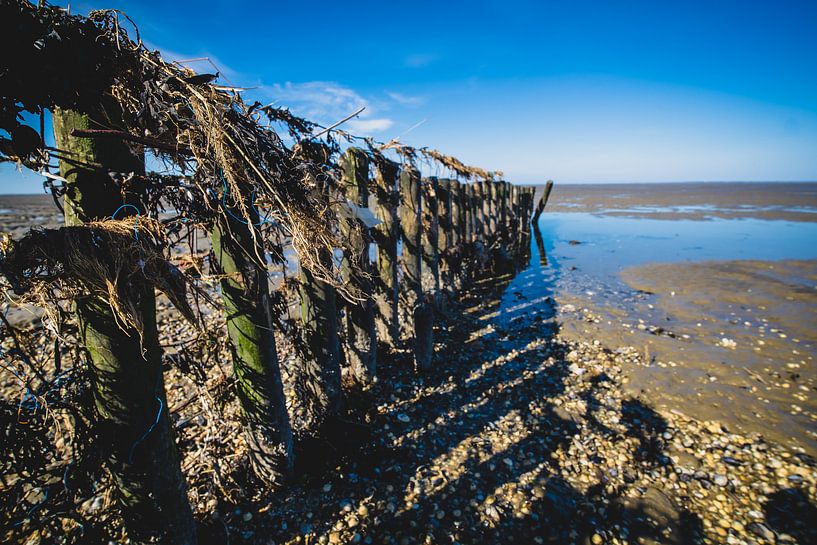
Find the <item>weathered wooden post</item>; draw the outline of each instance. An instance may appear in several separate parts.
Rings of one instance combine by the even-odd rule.
[[[516,217],[513,200],[513,190],[514,186],[508,182],[504,182],[505,187],[506,213],[505,220],[506,230],[508,234],[509,240],[513,240],[516,236],[514,235],[516,222]]]
[[[449,189],[451,196],[451,208],[450,212],[451,224],[451,230],[450,247],[448,251],[449,259],[449,276],[454,283],[456,289],[461,289],[463,280],[463,273],[461,265],[463,260],[463,240],[464,220],[463,195],[463,187],[458,180],[450,180]]]
[[[535,188],[530,186],[527,188],[525,204],[523,212],[526,218],[526,227],[525,231],[530,234],[530,225],[534,211],[534,204]]]
[[[433,354],[433,308],[429,300],[424,295],[422,285],[422,261],[423,257],[422,240],[422,192],[419,172],[412,165],[402,170],[400,177],[400,222],[403,240],[402,257],[406,287],[413,307],[412,311],[414,323],[414,357],[416,371],[430,370]]]
[[[82,340],[87,350],[93,396],[99,420],[97,424],[101,446],[124,508],[124,522],[133,541],[156,540],[165,543],[196,544],[196,529],[188,501],[168,411],[161,366],[162,355],[158,339],[154,289],[146,283],[131,290],[137,294],[133,305],[140,313],[143,330],[120,329],[108,301],[96,296],[77,298],[75,306]],[[118,114],[109,115],[101,108],[91,115],[60,109],[54,110],[53,119],[56,144],[71,160],[60,160],[60,174],[66,179],[65,222],[67,226],[77,226],[89,221],[109,218],[122,203],[123,196],[109,172],[144,174],[144,155],[120,141],[83,139],[69,136],[74,129],[85,130],[102,126],[119,126]]]
[[[475,242],[485,243],[486,239],[487,228],[485,220],[484,187],[484,181],[478,181],[473,184],[473,205],[474,227],[474,238]]]
[[[505,192],[506,186],[504,181],[497,181],[494,186],[494,201],[497,229],[497,236],[503,245],[507,243],[508,238],[508,234],[505,223],[507,215],[506,206],[507,201]]]
[[[450,214],[451,232],[450,248],[456,249],[462,244],[464,224],[463,218],[464,212],[462,205],[463,196],[462,185],[458,180],[451,180],[449,187],[451,198]]]
[[[435,302],[440,291],[439,258],[438,246],[439,230],[439,220],[437,204],[438,186],[438,178],[429,176],[421,185],[422,191],[422,237],[423,259],[423,291],[432,294]]]
[[[509,227],[511,235],[512,244],[514,245],[514,253],[517,254],[520,252],[523,237],[521,229],[520,196],[520,187],[516,185],[511,185],[509,188],[510,193],[509,202],[509,210],[510,216]]]
[[[534,235],[537,248],[539,255],[540,265],[545,266],[548,264],[546,251],[545,248],[543,238],[538,222],[532,222],[532,230]],[[527,220],[524,221],[527,223]]]
[[[482,183],[482,200],[483,222],[483,241],[487,247],[490,247],[493,243],[495,231],[495,222],[493,216],[492,209],[493,181],[487,180]]]
[[[451,262],[449,253],[452,246],[452,218],[451,213],[452,207],[450,186],[451,188],[451,180],[446,178],[442,178],[437,181],[436,202],[437,206],[438,228],[438,234],[436,248],[438,259],[440,275],[440,284],[437,289],[442,288],[444,283],[446,289],[449,287],[451,278]]]
[[[463,239],[466,244],[470,244],[473,242],[474,228],[474,215],[473,202],[474,194],[473,192],[474,184],[467,183],[462,185],[463,193],[462,208],[464,215],[464,222]]]
[[[533,218],[533,222],[537,223],[546,206],[547,203],[554,184],[553,180],[548,180],[544,189],[541,197],[535,211]]]
[[[249,211],[249,223],[225,213],[215,224],[211,233],[213,251],[219,268],[224,275],[220,282],[222,300],[224,304],[228,334],[233,348],[233,369],[236,380],[237,396],[241,404],[246,437],[254,473],[270,487],[280,486],[293,469],[293,437],[285,399],[273,327],[273,320],[266,263],[259,263],[257,257],[265,254],[257,224],[261,222],[249,199],[249,195],[245,195],[245,203]]]
[[[377,265],[379,285],[377,291],[376,301],[378,309],[377,323],[378,329],[378,338],[395,346],[399,339],[399,294],[397,252],[400,229],[398,217],[399,192],[397,188],[398,163],[384,159],[377,164],[375,176],[376,197],[375,214],[381,222],[375,229],[374,235],[377,246]]]
[[[529,187],[528,192],[527,207],[523,207],[522,211],[524,231],[524,235],[526,238],[524,249],[529,256],[530,252],[531,221],[535,194],[535,187]]]
[[[499,201],[500,197],[500,182],[492,180],[490,184],[490,197],[489,201],[490,219],[493,228],[492,231],[493,243],[502,238],[500,233],[501,226],[499,221],[500,211]]]
[[[526,186],[520,188],[520,211],[523,219],[521,223],[523,230],[527,230],[527,226],[529,219],[529,215],[528,213],[531,194],[530,193],[530,188]]]
[[[528,217],[531,218],[534,212],[534,208],[535,204],[534,200],[535,194],[535,187],[531,186],[528,186],[529,197],[528,202],[528,207],[525,212]]]
[[[339,414],[342,406],[341,367],[341,350],[339,336],[337,303],[335,287],[315,275],[308,267],[301,263],[299,267],[298,293],[300,305],[300,323],[302,335],[301,343],[306,352],[299,366],[298,371],[307,385],[308,395],[302,400],[308,421],[307,426],[314,430]],[[322,267],[331,270],[333,266],[333,255],[330,248],[316,248],[318,259]],[[327,202],[329,197],[329,186],[319,188],[325,193]],[[327,182],[315,181],[319,184]]]
[[[368,188],[369,163],[367,154],[359,148],[348,148],[343,158],[343,174],[341,182],[341,190],[353,207],[351,216],[341,220],[341,233],[345,241],[342,269],[343,279],[347,281],[359,300],[348,301],[346,305],[347,336],[346,340],[346,356],[349,363],[352,376],[360,385],[367,386],[374,382],[376,374],[377,343],[372,281],[373,269],[370,262],[369,245],[371,239],[368,226],[359,218],[354,215],[356,209],[368,208],[369,193]]]

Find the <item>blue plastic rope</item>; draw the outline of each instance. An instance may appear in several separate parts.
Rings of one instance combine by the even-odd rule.
[[[35,505],[29,510],[24,518],[13,525],[15,527],[22,525],[25,520],[31,517],[34,512],[44,505],[48,498],[48,489],[45,489],[44,494],[43,500]]]
[[[137,446],[144,441],[153,430],[158,424],[161,415],[163,410],[163,403],[161,399],[157,396],[155,399],[159,402],[159,409],[156,415],[156,417],[153,423],[149,428],[133,445],[130,450],[129,457],[129,463],[132,464],[134,452]]]
[[[244,225],[250,225],[250,222],[239,217],[232,212],[226,203],[226,199],[228,192],[227,182],[224,179],[223,184],[223,193],[221,203],[227,213],[237,221]],[[250,196],[250,205],[253,210],[260,218],[262,213],[255,207],[254,203],[256,192],[254,189]],[[272,222],[269,218],[271,212],[268,212],[266,216],[257,223],[251,224],[254,226],[260,226]],[[211,194],[214,194],[211,189]]]
[[[115,220],[118,213],[122,210],[127,208],[131,208],[136,211],[137,220],[134,223],[134,237],[137,243],[139,242],[138,228],[137,228],[139,221],[141,217],[141,212],[139,208],[135,205],[126,203],[120,206],[111,214],[111,218]],[[144,262],[141,245],[138,246],[140,261],[140,268],[144,271]]]
[[[137,231],[138,220],[141,216],[141,212],[139,208],[132,204],[124,204],[120,206],[111,214],[111,218],[115,220],[118,213],[122,210],[127,208],[131,208],[135,210],[137,216],[137,220],[134,224],[134,233],[138,242],[138,229]]]

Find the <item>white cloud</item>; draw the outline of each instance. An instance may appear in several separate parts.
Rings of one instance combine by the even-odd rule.
[[[377,118],[375,119],[368,119],[350,120],[348,123],[349,128],[354,132],[359,133],[367,133],[383,131],[391,127],[394,123],[391,119],[385,118]]]
[[[273,84],[264,88],[264,93],[279,106],[288,107],[295,114],[325,125],[333,124],[363,107],[367,108],[356,118],[349,121],[344,125],[354,132],[368,133],[386,130],[394,124],[390,118],[374,117],[376,110],[369,101],[352,89],[331,81],[311,81],[313,82]]]
[[[197,54],[193,54],[176,51],[161,47],[149,41],[145,41],[145,46],[151,50],[158,50],[164,61],[170,63],[178,61],[185,61],[182,65],[193,70],[198,73],[213,73],[218,70],[221,77],[219,84],[238,85],[242,85],[244,76],[224,63],[215,56],[207,52]]]
[[[426,100],[424,97],[406,95],[401,93],[395,92],[386,92],[387,96],[399,104],[406,106],[419,106],[425,104]]]

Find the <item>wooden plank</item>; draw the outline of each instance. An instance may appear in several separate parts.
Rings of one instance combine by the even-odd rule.
[[[354,217],[341,218],[340,226],[345,246],[341,269],[342,276],[360,299],[346,302],[346,334],[345,338],[346,358],[350,366],[351,375],[358,384],[365,386],[373,384],[376,375],[377,343],[372,278],[374,271],[370,258],[369,247],[371,240],[369,229],[363,221]],[[341,190],[349,202],[359,209],[368,208],[369,194],[368,188],[369,162],[367,154],[359,148],[349,147],[343,155],[343,175],[341,181]]]

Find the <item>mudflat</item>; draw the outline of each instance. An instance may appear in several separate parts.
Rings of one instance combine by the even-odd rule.
[[[556,184],[547,207],[549,212],[585,212],[615,216],[672,219],[741,218],[775,219],[812,222],[817,221],[817,183],[772,183],[736,182],[720,183],[691,182],[685,183],[650,184]]]
[[[605,346],[630,346],[643,354],[644,366],[631,369],[628,389],[663,407],[680,410],[701,420],[718,420],[746,432],[755,432],[781,443],[804,448],[813,455],[817,452],[817,408],[815,358],[817,351],[817,261],[813,260],[791,261],[732,261],[645,265],[625,269],[621,277],[638,295],[629,306],[614,308],[565,295],[564,300],[571,308],[583,309],[568,314],[562,331],[570,337],[599,339]]]
[[[62,214],[50,195],[0,195],[0,232],[10,233],[16,238],[22,236],[30,229],[37,226],[44,227],[56,227],[62,224]]]

